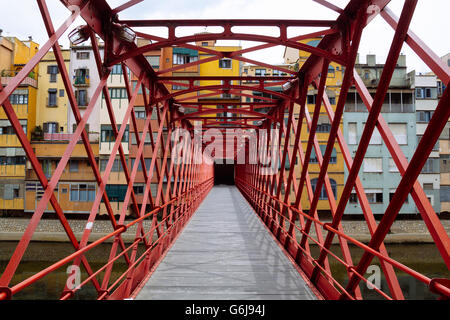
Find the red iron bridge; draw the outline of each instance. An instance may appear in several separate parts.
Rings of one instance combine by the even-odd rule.
[[[410,30],[409,26],[418,0],[406,0],[398,16],[387,7],[389,0],[351,0],[344,9],[324,0],[315,1],[338,13],[337,20],[232,20],[120,20],[118,14],[143,0],[132,0],[112,9],[105,0],[60,0],[68,10],[67,20],[59,26],[54,25],[45,0],[37,0],[49,39],[31,60],[0,90],[0,102],[44,191],[24,233],[0,277],[0,300],[11,299],[48,275],[71,266],[84,270],[82,280],[74,286],[68,281],[57,298],[64,300],[71,299],[88,284],[94,286],[98,299],[365,299],[362,286],[372,285],[372,293],[383,299],[405,299],[405,293],[398,279],[400,273],[419,281],[431,292],[441,299],[450,298],[450,279],[431,278],[391,258],[383,243],[406,198],[411,195],[445,265],[450,269],[450,244],[448,235],[417,180],[419,174],[450,116],[449,80],[450,70],[429,47]],[[52,48],[77,126],[53,175],[48,179],[8,98]],[[406,158],[380,112],[402,47],[406,43],[447,87],[411,159]],[[98,186],[82,237],[77,239],[54,192],[77,143],[83,145]],[[376,221],[358,175],[374,129],[378,130],[400,173],[402,179],[380,221]],[[48,205],[64,228],[73,253],[18,281],[12,281]],[[70,34],[73,43],[90,40],[101,79],[87,107],[80,111],[58,41],[80,16],[86,24]],[[395,31],[376,93],[372,96],[354,69],[361,37],[365,28],[378,15]],[[223,58],[236,60],[279,70],[288,76],[228,77],[219,75],[172,77],[164,74]],[[85,126],[103,93],[115,140],[105,170],[100,172]],[[355,154],[351,155],[340,126],[347,94],[351,86],[355,86],[367,110],[367,120]],[[310,53],[304,64],[295,71],[246,58],[242,55],[276,46],[298,49]],[[209,57],[156,72],[145,57],[146,52],[171,47],[187,48],[208,53]],[[344,233],[341,221],[354,189],[370,234],[370,241],[364,243]],[[236,136],[226,136],[219,143],[233,148],[221,157],[236,164],[219,166],[217,150],[205,156],[209,144],[195,137],[205,135],[208,128],[223,132],[229,129],[241,129],[244,137],[255,135],[256,140],[247,139],[241,144],[234,143]],[[112,67],[120,64],[124,71],[128,103],[122,123],[117,123],[108,88]],[[127,190],[122,209],[113,208],[105,190],[117,154],[120,158],[127,180]],[[340,199],[335,201],[327,172],[335,143],[340,145],[348,172]],[[345,70],[334,111],[324,89],[330,62],[341,64]],[[231,53],[198,46],[193,43],[212,40],[231,40],[254,41],[257,45]],[[260,98],[263,102],[236,103],[229,109],[198,102],[198,97],[212,97],[225,93],[241,97]],[[105,206],[111,226],[110,233],[94,241],[89,239],[101,204]],[[331,126],[326,149],[321,153],[316,134],[320,108],[326,109]],[[128,122],[137,144],[135,165],[128,166],[121,142]],[[388,287],[383,290],[374,285],[367,276],[367,269],[377,260]],[[323,187],[328,195],[332,219],[325,222],[318,216],[318,202]],[[99,268],[90,262],[89,252],[100,245],[109,247],[108,258]],[[177,36],[177,28],[206,27],[222,27],[222,32]],[[138,93],[143,96],[146,116],[144,128],[138,128],[134,110]],[[320,172],[313,190],[308,167],[314,147]],[[138,201],[134,188],[139,163],[142,167],[145,183],[142,201]],[[279,29],[279,36],[255,33],[238,33],[233,27],[252,30],[256,27],[273,27]],[[312,86],[318,91],[313,114],[306,107],[307,91]],[[288,37],[287,28],[317,27],[319,31]],[[146,162],[143,154],[145,137],[151,132],[151,163]],[[273,154],[280,159],[280,169],[290,162],[289,170],[275,170],[267,164]],[[309,135],[306,151],[299,140],[303,125]],[[321,36],[318,46],[306,45],[299,40]],[[153,28],[167,28],[167,37],[152,35]],[[301,210],[302,193],[308,194],[309,210]],[[172,92],[167,88],[183,80],[184,90]],[[149,44],[137,47],[135,36],[149,40]],[[134,229],[134,242],[128,243],[122,238]],[[352,255],[354,249],[364,253],[356,260]],[[335,264],[345,271],[339,278],[336,273]],[[118,262],[127,264],[116,276]],[[133,209],[133,217],[126,216],[129,206]],[[157,113],[157,120],[150,121],[152,112]],[[216,81],[222,84],[203,85],[209,81]],[[234,185],[219,184],[232,179]],[[259,150],[267,151],[260,159]],[[172,155],[178,150],[178,161]],[[101,55],[100,39],[104,44]]]

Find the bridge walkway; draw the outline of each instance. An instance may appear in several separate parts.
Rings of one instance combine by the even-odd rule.
[[[251,207],[235,186],[218,185],[213,188],[198,209],[148,281],[137,295],[136,299],[147,299],[182,300],[189,299],[252,300],[265,299],[282,300],[292,299],[297,300],[316,299],[316,297],[279,246],[266,229]]]

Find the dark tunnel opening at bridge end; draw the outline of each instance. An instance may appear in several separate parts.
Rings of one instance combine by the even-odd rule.
[[[234,179],[235,173],[234,169],[234,164],[230,164],[214,162],[214,185],[235,185],[235,181]]]

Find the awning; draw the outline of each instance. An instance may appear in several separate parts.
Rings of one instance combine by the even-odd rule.
[[[187,55],[193,57],[197,57],[198,55],[198,51],[192,49],[186,48],[174,47],[173,49],[173,53],[176,54],[180,54]]]

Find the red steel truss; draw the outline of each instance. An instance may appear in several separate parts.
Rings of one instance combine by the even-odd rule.
[[[44,0],[37,1],[49,38],[39,51],[0,92],[0,102],[44,191],[24,233],[0,278],[0,300],[8,299],[64,265],[83,266],[86,276],[77,288],[61,288],[61,299],[69,299],[86,284],[91,283],[98,294],[98,299],[122,299],[130,297],[145,282],[214,184],[214,171],[212,163],[202,161],[205,145],[195,141],[193,121],[201,121],[204,130],[212,128],[221,131],[232,128],[266,130],[270,138],[270,129],[280,129],[276,152],[281,160],[280,168],[284,168],[289,160],[289,168],[269,175],[262,172],[262,165],[250,161],[235,165],[236,185],[277,240],[318,290],[326,299],[363,299],[360,282],[370,282],[363,276],[375,256],[380,262],[389,290],[385,292],[375,286],[374,291],[385,299],[404,299],[404,294],[396,274],[403,272],[423,283],[434,293],[443,298],[450,297],[450,280],[430,278],[391,258],[383,242],[407,196],[411,194],[423,220],[446,266],[450,269],[450,240],[417,179],[422,168],[450,116],[450,101],[448,88],[450,69],[408,28],[418,0],[406,0],[399,19],[386,6],[390,0],[352,0],[342,9],[325,0],[314,0],[339,14],[336,20],[120,20],[117,14],[143,0],[132,0],[112,10],[105,0],[60,0],[72,12],[66,21],[56,30]],[[9,100],[10,96],[50,49],[54,52],[74,116],[78,126],[50,180],[46,176]],[[422,138],[412,159],[408,162],[380,112],[401,49],[405,41],[447,87]],[[86,151],[98,188],[81,240],[77,239],[54,193],[63,172],[80,138]],[[101,81],[82,116],[79,109],[58,41],[79,15],[85,20]],[[381,220],[377,224],[358,174],[375,127],[379,131],[402,177],[394,196]],[[48,204],[52,207],[74,249],[73,253],[18,283],[11,283]],[[356,57],[364,28],[378,13],[396,31],[376,93],[373,98],[354,69]],[[288,76],[259,77],[187,76],[181,77],[166,75],[171,72],[226,58],[285,72]],[[103,93],[115,140],[105,171],[101,173],[84,126]],[[351,155],[340,127],[348,91],[354,84],[368,111],[368,117],[355,156]],[[298,71],[246,58],[242,55],[276,46],[283,46],[302,50],[311,54]],[[174,46],[209,53],[207,58],[157,71],[153,70],[143,53]],[[352,191],[356,192],[370,235],[370,242],[365,244],[347,235],[342,228],[341,222]],[[129,102],[122,123],[117,123],[107,84],[112,67],[121,63]],[[105,190],[117,153],[120,158],[128,187],[121,210],[113,209]],[[349,174],[339,201],[335,201],[328,173],[333,146],[338,143]],[[328,67],[332,61],[346,67],[335,111],[333,110],[325,90]],[[125,42],[114,29],[118,24],[141,29],[159,27],[167,27],[169,37],[165,38],[146,32],[134,32],[138,37],[151,40],[150,44],[138,47],[132,42]],[[262,43],[249,48],[228,52],[197,46],[191,43],[210,40],[244,40]],[[113,231],[95,241],[89,240],[102,200],[106,208]],[[121,142],[128,122],[132,126],[137,145],[135,164],[129,168]],[[332,125],[326,149],[322,155],[316,134],[320,110],[323,106]],[[101,268],[94,270],[86,253],[110,239],[110,257]],[[222,107],[210,107],[220,103],[201,101],[197,98],[213,98],[223,93],[229,93],[242,98],[256,98],[259,102],[221,102]],[[327,194],[332,221],[326,223],[319,218],[317,207],[322,186]],[[176,28],[206,26],[222,27],[222,32],[177,36]],[[232,27],[258,27],[278,27],[279,36],[234,32]],[[142,92],[147,117],[143,129],[139,130],[134,110],[139,90]],[[145,188],[143,199],[139,205],[133,186],[135,182],[139,165],[142,166]],[[321,172],[313,189],[308,169],[313,149]],[[330,265],[331,258],[346,268],[347,276],[345,284],[337,280]],[[314,113],[310,114],[306,105],[307,90],[311,85],[318,90]],[[256,151],[247,143],[234,149],[233,158],[243,151],[247,160],[256,160]],[[287,30],[291,27],[315,27],[321,30],[289,38]],[[152,155],[150,166],[143,157],[146,133],[155,133],[157,138],[150,134]],[[118,260],[126,262],[127,269],[116,278],[111,275]],[[122,237],[133,226],[137,226],[133,243],[127,245]],[[169,161],[173,151],[183,144],[182,162]],[[298,42],[318,35],[323,37],[317,47]],[[302,146],[299,135],[305,125],[309,133],[306,151]],[[302,210],[300,199],[305,191],[311,205],[308,212]],[[188,129],[193,139],[179,140],[179,128]],[[359,261],[354,261],[351,254],[356,246],[365,252]],[[339,243],[340,256],[330,249],[335,237]],[[104,40],[104,56],[101,57],[97,36]],[[270,145],[258,139],[257,149],[270,149]],[[125,220],[129,206],[135,214],[131,222]],[[171,92],[166,88],[173,85],[184,86],[183,90]],[[201,81],[222,81],[216,85],[200,85]],[[137,80],[134,89],[126,70]],[[226,137],[221,143],[234,143],[234,138]],[[312,253],[311,244],[320,249],[317,255]],[[156,196],[151,191],[151,183],[157,186]],[[258,96],[248,92],[258,92],[271,97]],[[150,118],[153,111],[157,114],[156,122]],[[295,168],[299,168],[300,176],[295,177]],[[195,111],[184,114],[182,108]],[[144,221],[150,222],[150,228],[145,228]]]

